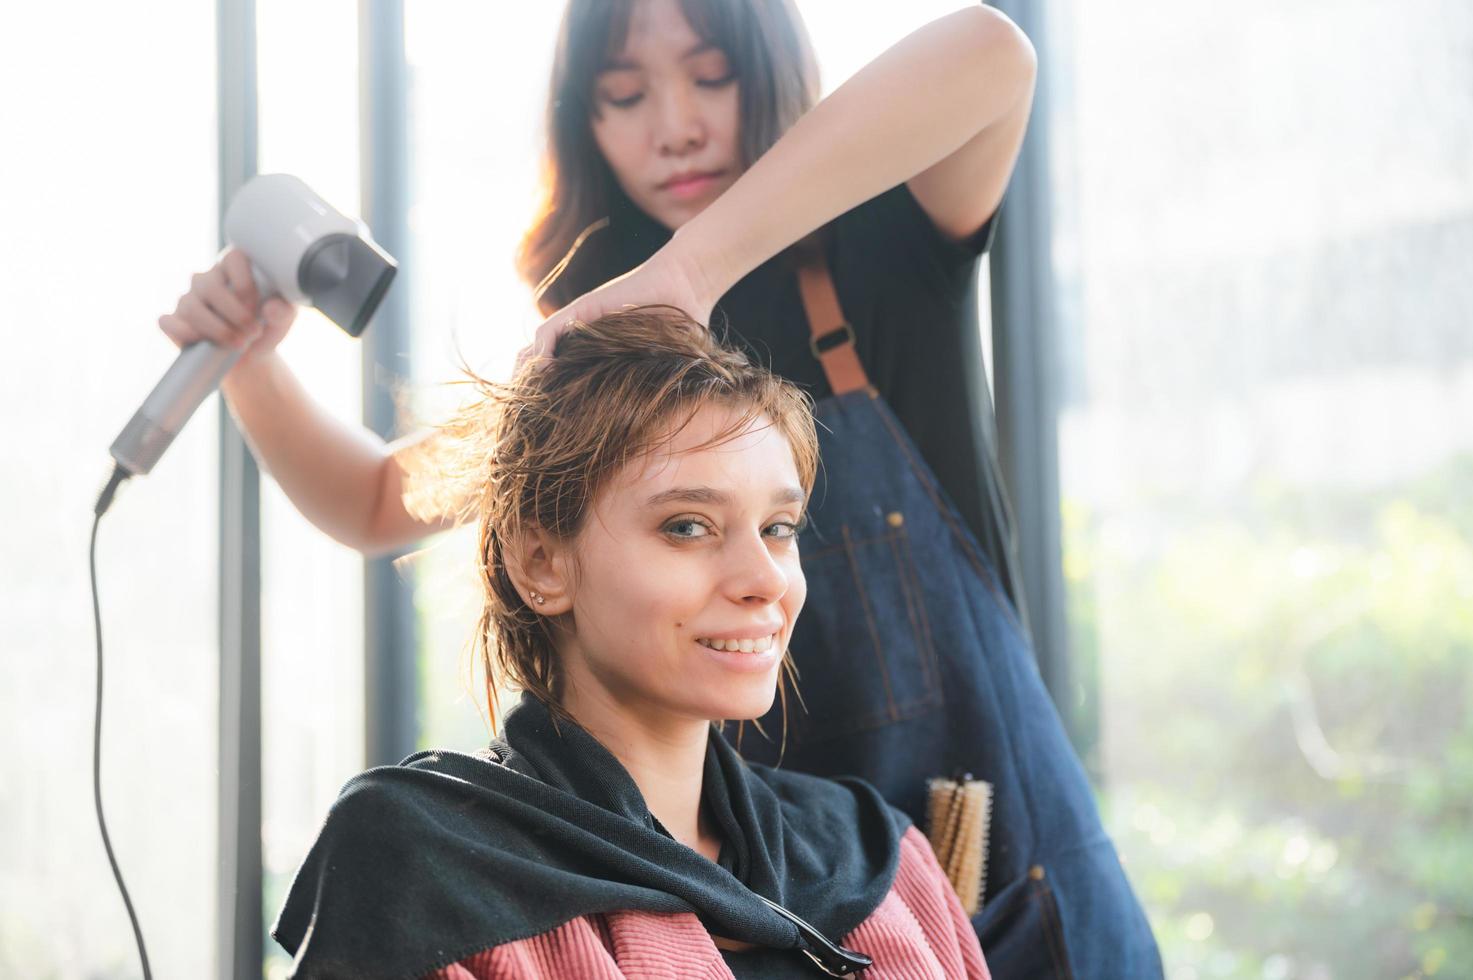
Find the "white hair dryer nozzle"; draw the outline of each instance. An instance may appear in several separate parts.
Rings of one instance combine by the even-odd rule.
[[[361,335],[395,276],[398,264],[373,241],[365,225],[334,210],[298,178],[283,174],[260,175],[245,184],[232,200],[224,221],[226,237],[249,258],[261,301],[277,294],[296,304],[312,304],[353,337]],[[204,399],[215,390],[241,354],[203,340],[185,348],[116,439],[110,450],[116,461],[133,475],[148,473]]]

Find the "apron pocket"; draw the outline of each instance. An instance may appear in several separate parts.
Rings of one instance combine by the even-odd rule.
[[[994,980],[1072,980],[1073,976],[1056,899],[1042,867],[1037,864],[1021,877],[1004,888],[987,903],[974,921],[987,964]]]
[[[803,743],[883,727],[919,714],[941,703],[935,651],[903,518],[894,512],[881,533],[859,538],[847,524],[827,533],[825,544],[801,556],[808,587],[808,597],[794,633],[792,652],[800,673],[798,687],[804,707],[793,712],[795,734]]]

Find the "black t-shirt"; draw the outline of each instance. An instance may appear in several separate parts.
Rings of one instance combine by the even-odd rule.
[[[985,374],[979,329],[977,278],[979,259],[991,246],[997,215],[969,239],[953,243],[939,232],[904,183],[841,215],[829,225],[822,239],[843,312],[854,329],[858,353],[872,384],[889,404],[992,561],[1016,606],[1019,580],[1013,529],[996,462],[994,414]],[[712,315],[712,327],[748,349],[755,360],[808,390],[817,401],[832,394],[821,367],[809,348],[809,332],[791,256],[785,252],[757,268],[722,297]],[[595,235],[566,272],[589,289],[644,262],[669,239],[671,233],[618,194],[608,230]]]

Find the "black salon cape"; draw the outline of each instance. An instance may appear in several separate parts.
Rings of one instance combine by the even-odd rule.
[[[673,839],[650,813],[636,784],[614,756],[577,724],[553,721],[546,706],[526,694],[505,718],[504,733],[484,756],[422,751],[397,766],[374,768],[347,782],[294,881],[271,935],[295,958],[293,977],[419,977],[491,947],[541,934],[586,914],[620,911],[695,912],[713,933],[768,947],[791,949],[802,944],[797,928],[756,898],[760,894],[803,918],[838,943],[877,907],[893,884],[905,818],[861,780],[828,780],[747,763],[713,729],[705,765],[704,800],[725,842],[720,866]]]

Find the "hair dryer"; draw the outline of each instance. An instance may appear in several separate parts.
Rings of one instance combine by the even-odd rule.
[[[277,294],[295,304],[311,304],[355,338],[364,330],[394,277],[398,264],[373,241],[365,225],[338,212],[296,177],[283,174],[259,175],[240,188],[227,210],[224,226],[227,239],[247,255],[261,301]],[[149,473],[203,400],[215,390],[242,353],[204,340],[185,347],[110,447],[111,456],[129,476]]]

